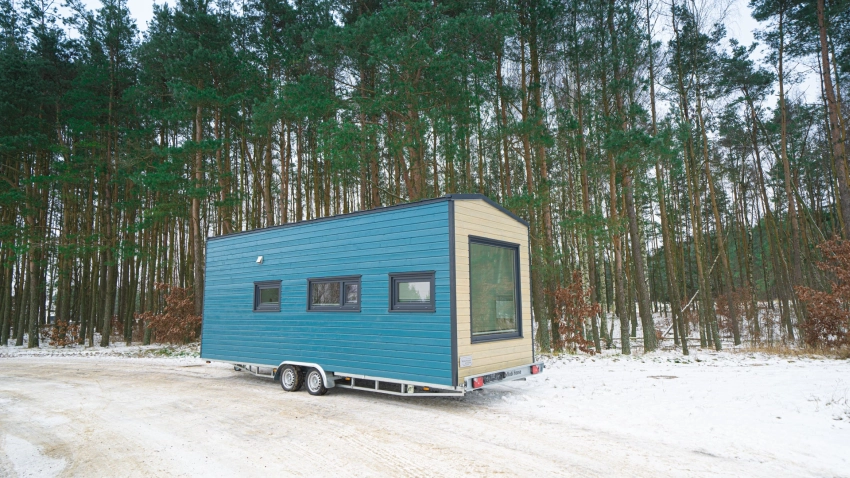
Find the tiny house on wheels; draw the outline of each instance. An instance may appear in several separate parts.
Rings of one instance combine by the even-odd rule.
[[[272,377],[290,392],[305,386],[311,394],[321,395],[334,386],[387,393],[437,396],[456,395],[498,383],[522,378],[541,372],[544,364],[535,361],[532,339],[529,266],[529,233],[527,223],[481,194],[461,194],[210,238],[207,245],[201,358],[232,363],[235,369]]]

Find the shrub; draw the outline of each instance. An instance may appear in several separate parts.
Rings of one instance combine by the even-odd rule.
[[[74,344],[78,341],[79,335],[79,324],[73,322],[69,324],[66,320],[57,319],[54,324],[48,324],[41,327],[41,337],[42,341],[46,341],[50,346],[65,347]]]
[[[591,343],[583,336],[584,324],[587,319],[594,318],[600,311],[599,304],[590,302],[590,290],[584,289],[580,271],[573,271],[572,282],[566,288],[560,287],[550,294],[554,297],[555,307],[555,313],[558,320],[558,333],[555,338],[555,346],[558,351],[570,347],[573,351],[577,349],[587,353],[593,354],[594,350],[590,349]]]
[[[140,314],[136,314],[136,318],[146,323],[148,327],[152,328],[152,339],[160,343],[183,344],[197,339],[200,333],[202,317],[194,314],[194,297],[188,288],[182,288],[168,284],[158,283],[156,289],[165,293],[165,306],[162,313],[147,312]]]
[[[806,306],[806,318],[799,325],[805,343],[813,347],[836,348],[850,345],[850,241],[834,239],[818,245],[825,259],[817,265],[819,269],[832,275],[831,292],[824,292],[801,286],[795,288],[799,298]]]
[[[718,317],[718,324],[719,330],[727,336],[731,336],[733,332],[733,326],[731,318],[731,312],[729,308],[729,302],[731,301],[739,321],[739,327],[741,323],[741,319],[745,317],[747,312],[747,305],[751,299],[747,288],[741,288],[718,296],[716,300],[716,310]]]

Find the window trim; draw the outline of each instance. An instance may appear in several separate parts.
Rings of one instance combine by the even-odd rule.
[[[307,306],[306,310],[309,312],[360,312],[362,300],[362,286],[361,275],[351,275],[349,276],[343,276],[310,278],[307,279]],[[312,285],[315,283],[340,283],[340,304],[336,305],[312,305]],[[356,282],[358,286],[358,300],[355,305],[345,304],[345,286]]]
[[[271,280],[267,281],[254,281],[254,295],[253,312],[279,312],[282,296],[281,280]],[[264,289],[272,289],[274,288],[278,289],[278,302],[273,305],[264,306],[260,301],[260,291]]]
[[[480,343],[523,338],[523,333],[521,284],[522,278],[520,266],[520,245],[515,243],[506,242],[484,237],[469,235],[468,248],[467,254],[469,257],[468,269],[469,281],[469,291],[470,299],[469,303],[470,311],[470,335],[471,343]],[[515,254],[515,283],[516,305],[517,329],[516,331],[483,335],[478,336],[474,335],[472,306],[473,302],[472,277],[472,258],[471,249],[473,244],[500,247],[514,250]]]
[[[389,295],[388,293],[389,303],[388,312],[395,313],[405,313],[409,312],[420,313],[431,313],[436,312],[435,279],[435,271],[420,271],[418,272],[388,273],[388,277]],[[426,304],[399,304],[397,300],[396,283],[399,281],[430,281],[430,303]]]

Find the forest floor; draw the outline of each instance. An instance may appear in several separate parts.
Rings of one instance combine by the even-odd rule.
[[[782,357],[751,353],[695,351],[689,358],[669,352],[632,356],[571,356],[549,359],[544,374],[454,398],[406,398],[333,388],[325,397],[283,392],[277,384],[218,363],[207,364],[197,357],[197,348],[130,347],[118,346],[107,349],[38,349],[0,348],[0,476],[262,476],[266,475],[343,476],[455,476],[459,475],[558,476],[850,476],[850,361],[810,357]]]

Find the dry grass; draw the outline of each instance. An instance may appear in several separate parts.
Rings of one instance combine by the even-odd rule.
[[[760,353],[785,357],[812,358],[825,358],[841,360],[845,360],[850,359],[850,348],[828,348],[812,347],[801,345],[791,345],[777,344],[775,345],[751,345],[728,349],[729,352],[736,353]]]

